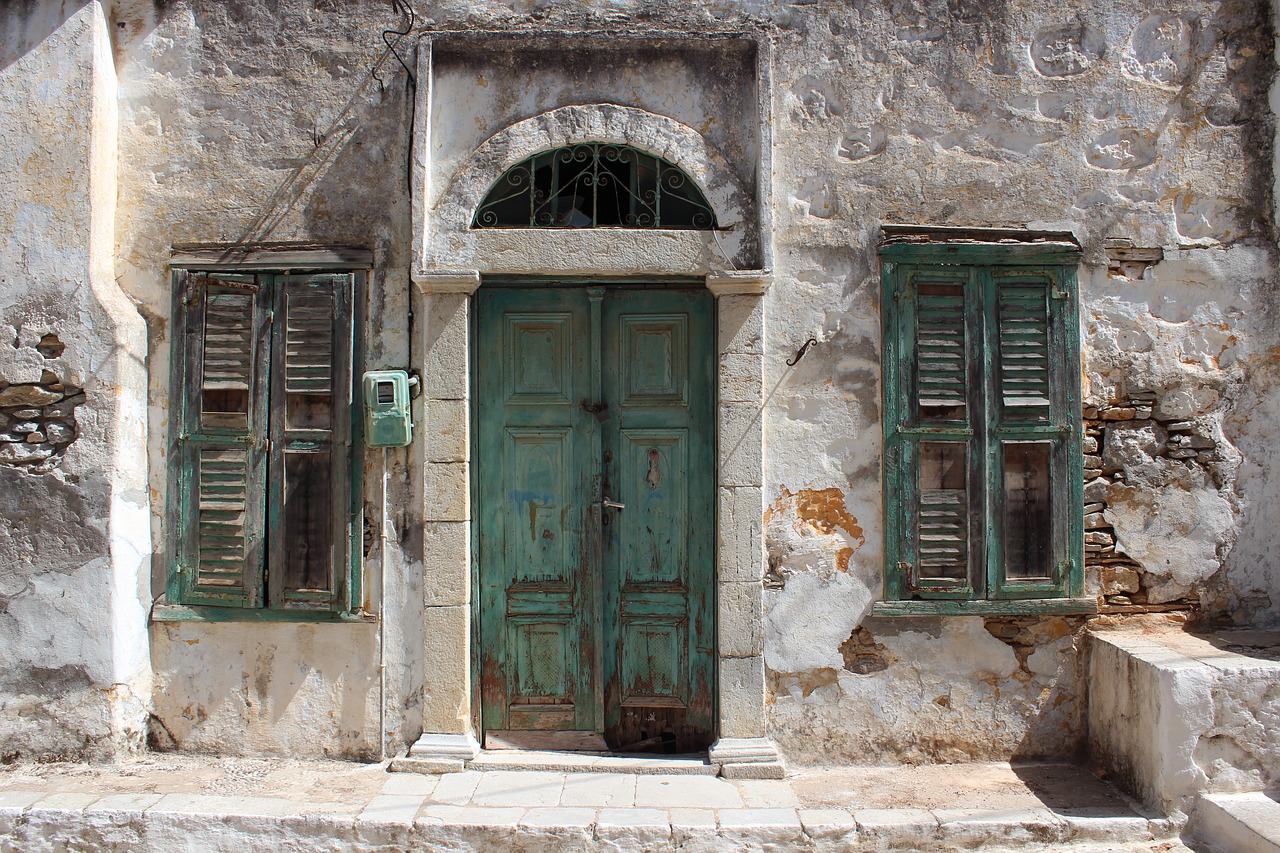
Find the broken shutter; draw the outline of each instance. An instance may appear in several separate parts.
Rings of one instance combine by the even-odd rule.
[[[271,493],[272,567],[269,595],[274,606],[307,609],[332,609],[343,597],[345,573],[337,569],[346,565],[350,533],[348,509],[351,465],[352,275],[345,274],[280,277],[275,299],[276,323],[273,352]]]
[[[264,505],[266,477],[267,384],[265,378],[269,316],[265,289],[254,275],[180,274],[180,328],[184,330],[184,370],[175,391],[182,401],[177,449],[180,460],[178,483],[179,514],[177,559],[179,564],[180,596],[185,603],[251,607],[261,604],[264,554]]]

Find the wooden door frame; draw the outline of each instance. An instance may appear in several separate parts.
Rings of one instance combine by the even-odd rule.
[[[425,387],[415,419],[423,425],[420,447],[423,520],[424,660],[431,677],[423,692],[423,734],[410,751],[411,758],[465,760],[478,754],[477,676],[472,665],[474,648],[473,546],[471,480],[471,426],[473,339],[472,296],[482,283],[479,270],[417,272],[415,316],[423,319],[415,334]],[[728,775],[778,776],[784,771],[776,746],[767,735],[764,658],[763,577],[765,562],[763,531],[763,389],[765,294],[772,277],[765,271],[709,273],[704,280],[716,298],[717,348],[717,516],[716,565],[718,738],[708,755]]]

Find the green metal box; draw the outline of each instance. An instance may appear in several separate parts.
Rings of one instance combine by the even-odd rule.
[[[365,444],[371,447],[401,447],[411,445],[413,429],[410,408],[410,378],[404,370],[367,371],[363,377],[363,389],[365,408]]]

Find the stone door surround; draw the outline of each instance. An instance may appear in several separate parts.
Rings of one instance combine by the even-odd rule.
[[[519,261],[457,269],[427,249],[426,230],[441,210],[415,209],[420,265],[413,276],[417,289],[415,349],[423,354],[423,475],[424,659],[423,734],[400,765],[449,770],[478,755],[473,676],[471,473],[472,297],[486,274],[582,277],[654,276],[653,259],[668,258],[665,275],[684,278],[696,273],[715,295],[718,331],[717,382],[716,564],[718,736],[708,755],[726,776],[780,777],[784,770],[776,747],[766,734],[763,640],[763,385],[764,295],[772,280],[769,270],[709,270],[717,251],[711,232],[682,232],[680,239],[700,241],[694,252],[670,253],[671,232],[601,229],[594,232],[521,228]],[[451,229],[468,227],[476,205],[507,166],[550,147],[589,141],[620,142],[653,151],[679,165],[698,182],[709,200],[727,205],[733,194],[721,188],[733,185],[723,165],[691,128],[640,110],[626,110],[626,134],[611,132],[619,107],[601,104],[572,107],[576,118],[554,121],[560,131],[552,138],[528,129],[540,126],[533,119],[485,144],[454,181],[441,203]],[[716,209],[719,222],[733,221],[742,211]],[[454,263],[477,259],[470,246],[465,246]],[[415,157],[415,169],[427,165]]]

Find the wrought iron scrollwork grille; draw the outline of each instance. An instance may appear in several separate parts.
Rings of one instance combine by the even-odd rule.
[[[601,143],[583,143],[538,153],[508,169],[493,186],[477,210],[471,226],[475,228],[597,228],[602,227],[709,230],[717,228],[714,212],[697,186],[682,169],[663,159],[627,146]]]

